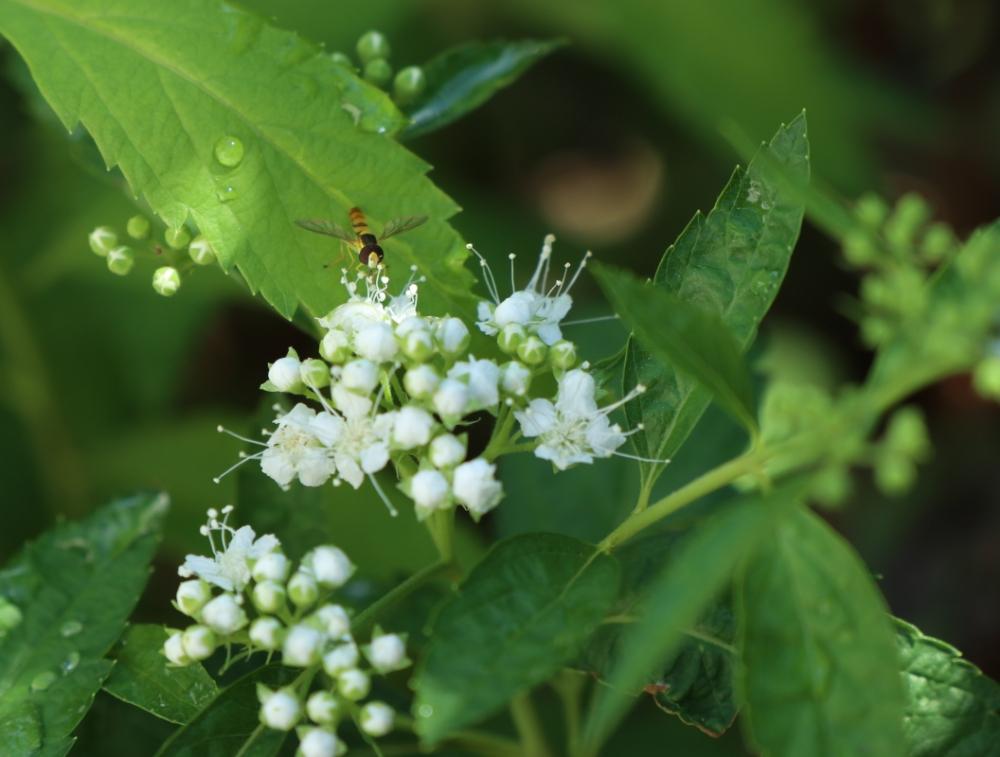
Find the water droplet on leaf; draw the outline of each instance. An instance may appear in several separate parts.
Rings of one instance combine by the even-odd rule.
[[[60,634],[64,637],[70,637],[82,631],[84,625],[78,620],[67,620],[60,626]]]
[[[216,194],[218,199],[223,202],[228,202],[238,197],[238,193],[235,187],[230,184],[226,184],[219,187]]]
[[[244,157],[245,151],[244,145],[240,139],[231,135],[226,135],[219,139],[214,146],[214,154],[217,161],[224,166],[230,168],[238,166]]]
[[[63,674],[66,675],[76,669],[80,661],[80,654],[73,650],[61,664],[60,668]]]
[[[427,704],[423,704],[418,708],[417,713],[419,717],[425,718],[430,717],[433,713],[433,706]]]
[[[45,691],[57,678],[56,674],[50,671],[46,671],[36,675],[31,682],[30,687],[32,691]]]

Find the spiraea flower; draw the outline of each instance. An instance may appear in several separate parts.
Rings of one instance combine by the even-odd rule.
[[[197,577],[226,591],[242,591],[252,578],[252,567],[255,562],[278,549],[280,544],[274,535],[265,535],[258,538],[250,525],[235,529],[228,525],[228,520],[233,510],[232,506],[226,506],[221,510],[222,520],[218,520],[220,512],[212,508],[208,512],[208,523],[201,527],[201,533],[208,538],[213,557],[188,555],[178,571],[179,575],[186,578]],[[196,591],[199,598],[206,595],[199,587],[191,587],[192,593]],[[202,600],[195,609],[199,609],[206,603]]]

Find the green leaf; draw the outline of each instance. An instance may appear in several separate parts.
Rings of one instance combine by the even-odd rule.
[[[780,129],[762,153],[768,160],[753,159],[745,171],[738,167],[708,216],[697,214],[665,254],[654,277],[655,287],[720,318],[743,351],[752,343],[758,328],[781,286],[800,229],[804,210],[800,198],[780,192],[773,165],[782,165],[787,180],[809,180],[809,147],[804,113]],[[634,340],[629,345],[625,368],[625,386],[644,384],[649,390],[624,408],[631,427],[643,423],[645,431],[632,437],[639,455],[654,459],[672,459],[710,403],[710,393],[695,380],[658,361]],[[663,469],[661,464],[643,463],[641,467],[645,487],[651,487]]]
[[[742,661],[738,686],[746,703],[744,713],[750,735],[762,753],[777,756],[865,754],[874,757],[902,754],[903,699],[892,628],[882,599],[866,567],[847,544],[813,513],[801,507],[780,521],[772,531],[766,546],[749,562],[738,584],[736,599]]]
[[[740,563],[772,531],[776,510],[787,506],[801,495],[802,484],[797,480],[785,484],[766,495],[753,495],[739,498],[702,524],[676,549],[664,568],[652,582],[636,613],[640,617],[623,635],[620,647],[621,653],[608,678],[609,687],[602,690],[596,698],[584,734],[584,741],[592,753],[604,742],[627,711],[633,695],[644,687],[650,676],[662,668],[685,640],[685,631],[693,627],[713,600],[724,590]]]
[[[614,559],[573,538],[551,534],[533,534],[514,537],[499,543],[472,571],[453,600],[443,607],[436,620],[424,661],[415,678],[417,732],[429,745],[437,742],[457,729],[480,720],[498,710],[515,695],[547,679],[577,654],[614,600],[618,588],[619,570]]]
[[[594,274],[619,317],[631,328],[634,338],[659,362],[657,376],[676,370],[688,376],[708,390],[718,403],[751,431],[756,431],[752,386],[749,370],[742,356],[740,346],[718,316],[653,285],[644,283],[629,273],[595,263]]]
[[[987,677],[970,662],[962,658],[959,651],[945,642],[926,636],[916,627],[896,619],[896,639],[899,650],[906,698],[903,726],[908,756],[913,757],[974,757],[1000,754],[1000,684]]]
[[[260,722],[257,684],[263,684],[275,689],[290,684],[295,677],[296,671],[275,664],[262,667],[249,673],[222,691],[187,724],[178,730],[163,745],[157,753],[157,757],[231,757],[236,754],[242,757],[272,757],[280,753],[288,733],[267,728]]]
[[[164,496],[141,496],[113,503],[81,521],[61,525],[27,546],[0,575],[0,596],[19,608],[23,619],[0,640],[0,745],[22,744],[27,754],[64,755],[73,743],[70,735],[88,709],[113,664],[103,658],[119,636],[147,580],[149,565],[159,540],[160,526],[168,505]]]
[[[453,48],[435,57],[424,66],[427,85],[422,97],[409,108],[410,124],[402,131],[401,138],[408,139],[436,130],[454,121],[484,103],[500,90],[510,85],[539,60],[565,44],[559,40],[524,40],[515,42],[497,41],[487,43],[475,42]]]
[[[389,267],[416,264],[427,277],[422,296],[431,310],[467,303],[472,279],[461,268],[467,252],[446,220],[457,211],[456,205],[426,178],[427,165],[390,138],[403,120],[385,95],[294,34],[272,28],[257,17],[235,7],[211,0],[151,3],[138,0],[11,0],[0,4],[0,32],[10,40],[26,60],[41,91],[68,129],[80,122],[94,138],[108,166],[118,165],[130,185],[172,228],[191,221],[209,239],[225,269],[234,268],[280,312],[289,318],[300,302],[313,313],[323,313],[345,299],[338,272],[324,272],[324,264],[343,259],[339,243],[296,227],[295,219],[318,217],[344,224],[350,206],[364,207],[375,230],[396,216],[423,214],[431,220],[417,230],[386,243]],[[245,156],[232,168],[214,158],[217,142],[228,135],[242,141]]]
[[[122,700],[167,721],[183,724],[191,720],[218,692],[215,682],[199,663],[180,668],[169,665],[161,650],[168,635],[163,627],[153,625],[134,625],[126,632],[115,655],[116,664],[104,685],[105,691]]]

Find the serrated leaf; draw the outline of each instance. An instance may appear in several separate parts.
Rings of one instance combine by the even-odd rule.
[[[402,131],[401,138],[408,139],[436,130],[456,120],[488,100],[498,91],[510,85],[539,60],[564,44],[558,40],[525,40],[510,42],[500,40],[486,43],[474,42],[450,49],[432,59],[423,67],[427,83],[425,91],[415,103],[408,108],[411,123]]]
[[[168,664],[161,650],[168,635],[163,627],[154,625],[136,625],[129,628],[120,642],[117,653],[113,655],[116,663],[104,686],[105,691],[122,700],[167,721],[183,724],[191,720],[218,692],[215,682],[199,663],[179,668]]]
[[[766,546],[749,561],[737,587],[736,600],[742,661],[738,685],[744,701],[744,715],[751,737],[761,752],[779,757],[861,754],[876,757],[902,755],[903,694],[898,672],[896,647],[885,605],[868,571],[850,547],[811,511],[800,508],[777,523]]]
[[[629,273],[604,265],[594,264],[594,274],[619,317],[632,331],[633,337],[657,362],[659,373],[680,373],[689,377],[706,389],[717,402],[747,428],[756,432],[752,387],[749,369],[742,357],[740,346],[718,316],[651,284],[645,284]]]
[[[241,757],[272,757],[279,754],[289,733],[268,728],[261,723],[259,717],[260,706],[257,694],[257,684],[265,684],[273,689],[288,685],[293,681],[297,673],[292,669],[275,664],[263,667],[249,673],[222,691],[187,724],[178,730],[163,745],[157,753],[157,757],[230,757],[237,754]]]
[[[118,166],[132,187],[172,228],[191,220],[211,243],[225,269],[237,267],[249,284],[288,318],[299,304],[320,315],[346,297],[336,269],[324,271],[324,264],[345,260],[338,242],[313,235],[295,225],[295,219],[318,217],[342,221],[351,205],[363,207],[375,229],[397,216],[421,214],[431,219],[424,226],[385,245],[389,268],[417,265],[428,278],[421,296],[432,311],[466,303],[472,279],[462,269],[465,247],[446,221],[458,207],[426,178],[428,166],[389,137],[400,119],[388,98],[294,34],[273,28],[252,14],[217,1],[182,0],[166,3],[122,0],[11,0],[0,4],[0,29],[26,60],[39,87],[67,129],[81,123],[94,138],[108,166]],[[231,169],[214,159],[215,144],[227,135],[240,139],[245,149],[243,159]]]
[[[414,681],[417,732],[426,743],[434,744],[461,727],[485,718],[507,703],[514,695],[546,680],[574,657],[614,600],[619,580],[617,563],[609,556],[596,553],[594,547],[571,538],[552,534],[532,534],[514,537],[499,543],[472,571],[454,598],[443,607],[434,624],[426,654]]]
[[[623,632],[619,656],[608,677],[608,685],[596,698],[584,732],[584,742],[594,754],[627,711],[633,695],[643,689],[650,675],[662,668],[685,640],[685,631],[694,626],[707,607],[724,589],[740,563],[770,532],[777,513],[801,496],[802,487],[799,481],[791,481],[765,495],[750,495],[739,498],[706,521],[685,540],[650,584],[635,613],[639,619]]]
[[[117,501],[79,522],[62,524],[32,543],[0,573],[0,596],[19,608],[23,619],[0,640],[0,744],[34,744],[25,754],[42,755],[64,755],[72,744],[71,734],[91,704],[113,664],[103,658],[119,636],[147,580],[149,565],[159,540],[161,522],[167,506],[165,497],[150,495]]]
[[[744,351],[748,348],[781,285],[800,230],[804,210],[800,199],[781,192],[771,168],[754,159],[745,170],[737,168],[709,215],[696,215],[663,257],[654,278],[655,286],[686,302],[718,316]],[[624,408],[631,428],[643,423],[645,431],[632,437],[639,455],[653,459],[670,459],[680,448],[709,404],[711,396],[695,380],[657,361],[635,341],[629,343],[625,369],[625,386],[644,384],[649,390]],[[809,180],[809,145],[806,132],[806,119],[804,113],[779,130],[763,153],[786,170],[782,180]],[[651,487],[664,468],[660,463],[641,463],[644,486]]]
[[[915,626],[896,619],[896,636],[906,698],[903,727],[909,757],[975,757],[1000,754],[1000,684],[987,677],[972,663],[962,658],[961,652],[944,642],[925,635]]]

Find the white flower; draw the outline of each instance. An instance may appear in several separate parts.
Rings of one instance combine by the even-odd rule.
[[[323,626],[325,631],[330,637],[335,639],[343,636],[349,632],[350,628],[350,618],[345,608],[339,605],[329,604],[318,609],[315,613],[316,617]]]
[[[466,444],[462,439],[452,434],[441,434],[432,440],[429,451],[431,463],[438,468],[450,468],[462,462],[466,454]]]
[[[409,665],[411,661],[406,657],[405,642],[401,635],[388,633],[390,634],[379,634],[372,637],[371,643],[364,648],[365,653],[375,670],[381,673],[385,673],[401,669]]]
[[[341,381],[331,387],[331,395],[334,407],[345,418],[366,416],[372,411],[373,403],[371,398],[348,388]]]
[[[396,356],[399,346],[391,326],[385,323],[372,323],[364,326],[355,333],[353,342],[355,350],[360,356],[377,363],[391,361]]]
[[[344,364],[340,379],[341,384],[351,390],[363,394],[369,394],[378,384],[378,367],[371,359],[357,359]]]
[[[447,317],[440,320],[437,325],[435,337],[443,352],[447,355],[458,355],[468,346],[470,335],[468,328],[463,321],[454,317]]]
[[[530,438],[538,437],[539,444],[534,453],[538,458],[550,460],[560,471],[575,463],[591,463],[594,457],[609,457],[624,443],[626,435],[617,424],[612,424],[607,417],[609,412],[644,391],[644,387],[639,386],[620,401],[604,408],[598,408],[595,398],[596,387],[592,376],[580,369],[567,371],[560,381],[555,404],[544,399],[533,399],[524,411],[514,412],[524,436]]]
[[[360,659],[360,654],[358,648],[355,643],[353,641],[340,644],[324,654],[323,659],[323,667],[325,672],[331,676],[336,676],[345,671],[356,667]]]
[[[295,625],[289,629],[284,641],[282,649],[282,662],[287,665],[297,667],[309,667],[320,660],[321,648],[325,640],[325,635],[321,631],[306,625]]]
[[[213,553],[212,557],[188,555],[177,572],[183,577],[196,576],[226,591],[242,591],[251,578],[251,563],[276,550],[280,545],[276,537],[270,534],[255,538],[255,531],[248,525],[235,530],[226,524],[232,507],[223,508],[224,519],[218,522],[215,510],[209,510],[209,523],[201,529],[203,535],[208,536]],[[220,545],[216,545],[212,532],[218,532]]]
[[[498,384],[500,375],[498,366],[492,360],[470,358],[470,360],[456,363],[448,372],[448,378],[464,382],[468,386],[469,397],[467,410],[471,411],[493,407],[499,402]]]
[[[341,363],[349,357],[350,353],[350,341],[345,333],[339,329],[330,329],[324,336],[319,345],[319,353],[326,360],[331,363],[337,364]]]
[[[503,391],[508,394],[520,397],[526,394],[529,389],[532,377],[532,371],[525,365],[517,361],[510,361],[500,367],[500,384]]]
[[[458,420],[464,414],[469,401],[469,390],[466,384],[454,379],[445,379],[440,384],[433,398],[434,409],[446,423],[452,423]]]
[[[176,606],[180,611],[189,616],[194,616],[211,597],[211,589],[205,581],[197,579],[180,582],[176,595]]]
[[[430,323],[424,318],[414,315],[403,320],[397,325],[395,330],[398,337],[402,339],[412,333],[419,332],[430,333],[431,327]]]
[[[435,421],[432,415],[420,407],[409,405],[400,409],[396,415],[392,433],[392,440],[398,448],[407,450],[426,445],[430,440]]]
[[[344,425],[343,432],[337,441],[330,449],[338,475],[356,489],[360,487],[366,474],[372,474],[384,468],[389,460],[389,436],[395,420],[395,413],[391,412],[381,413],[373,417],[365,407],[345,402],[337,406],[344,414]],[[344,389],[343,394],[350,395],[370,406],[371,402]],[[338,402],[337,387],[334,391],[334,402]]]
[[[408,493],[417,505],[418,518],[422,519],[432,511],[447,506],[450,494],[448,481],[441,473],[435,470],[423,470],[416,473],[408,482]]]
[[[496,466],[481,458],[477,458],[459,465],[455,470],[452,483],[455,498],[477,519],[497,505],[503,497],[503,487],[495,478]]]
[[[266,449],[260,454],[262,471],[283,487],[287,487],[296,477],[302,484],[308,486],[319,486],[326,482],[335,472],[333,461],[317,435],[314,426],[317,419],[316,411],[299,402],[291,411],[275,419],[276,429],[268,440]]]
[[[300,735],[299,752],[303,757],[336,757],[340,752],[341,743],[334,732],[321,728],[314,728],[305,729]]]
[[[327,545],[317,547],[304,557],[302,561],[303,566],[312,574],[320,585],[327,589],[338,588],[346,583],[354,573],[355,567],[345,553],[338,547]]]
[[[380,263],[375,271],[359,273],[353,281],[348,279],[346,270],[342,272],[341,282],[348,290],[349,298],[346,303],[337,307],[326,316],[318,319],[320,324],[328,329],[341,329],[352,339],[356,332],[373,323],[392,323],[399,324],[413,317],[416,313],[418,293],[414,275],[412,276],[398,296],[390,297],[386,291],[390,280],[383,273],[383,267]],[[361,293],[362,287],[366,293]]]
[[[270,651],[276,650],[282,644],[284,636],[284,628],[279,620],[273,617],[264,616],[254,620],[249,629],[249,637],[252,643],[261,648]]]
[[[287,731],[291,730],[300,719],[302,712],[301,704],[295,693],[289,689],[284,689],[274,692],[269,692],[262,688],[258,692],[258,696],[261,702],[260,719],[265,725],[276,730]]]
[[[204,660],[211,656],[216,649],[217,643],[215,633],[208,627],[201,625],[194,625],[187,628],[182,635],[182,640],[184,651],[191,659],[197,661]]]
[[[227,636],[239,630],[247,625],[248,619],[246,614],[233,595],[229,594],[221,594],[206,604],[202,611],[202,620],[206,625],[219,634]]]
[[[308,717],[313,721],[320,724],[332,724],[336,723],[341,709],[339,701],[331,692],[320,690],[311,694],[307,701],[306,706]]]
[[[301,385],[300,371],[301,363],[292,353],[287,356],[279,359],[270,365],[268,373],[268,379],[278,391],[285,392],[293,391]]]
[[[369,675],[357,668],[345,670],[337,676],[337,686],[338,690],[342,696],[351,701],[357,701],[364,698],[369,693],[371,684]]]
[[[176,666],[184,666],[189,665],[192,661],[185,651],[183,644],[183,636],[181,632],[175,632],[169,636],[164,644],[163,653],[170,663]]]
[[[426,363],[407,370],[403,378],[404,387],[409,395],[415,399],[421,400],[430,398],[436,390],[441,379],[435,369]]]
[[[362,708],[359,719],[361,729],[370,736],[379,737],[386,735],[391,731],[394,724],[395,711],[388,705],[379,701],[367,702]]]
[[[257,559],[252,568],[252,575],[255,581],[269,581],[282,582],[287,578],[290,567],[290,561],[283,553],[274,551],[265,554]]]

